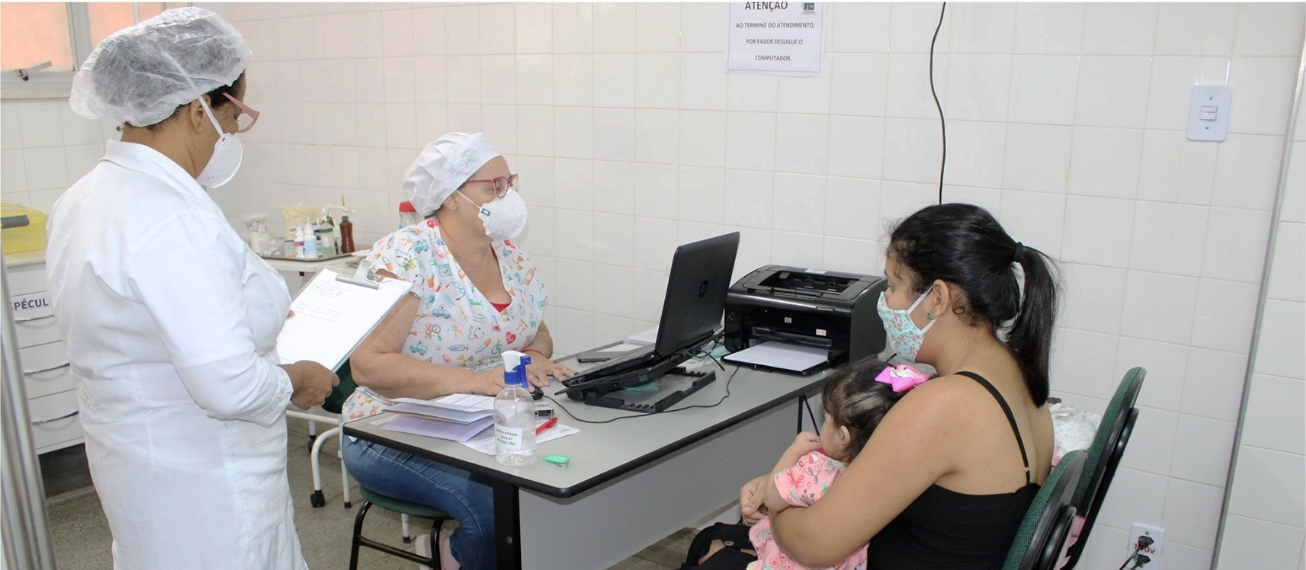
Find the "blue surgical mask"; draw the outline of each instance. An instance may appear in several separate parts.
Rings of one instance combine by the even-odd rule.
[[[924,293],[906,310],[891,310],[887,305],[885,293],[881,293],[877,305],[877,310],[887,334],[887,340],[890,348],[900,356],[914,363],[923,343],[923,337],[936,321],[932,320],[923,328],[918,327],[910,315],[923,301],[932,289],[932,287]]]

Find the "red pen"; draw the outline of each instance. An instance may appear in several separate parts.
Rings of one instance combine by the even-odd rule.
[[[542,424],[536,428],[536,434],[538,435],[557,424],[558,422],[558,417],[553,417]]]

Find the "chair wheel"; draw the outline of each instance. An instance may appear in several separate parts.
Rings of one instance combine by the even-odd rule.
[[[313,508],[320,508],[324,506],[325,502],[324,497],[322,491],[318,490],[313,492],[310,496],[310,503]]]

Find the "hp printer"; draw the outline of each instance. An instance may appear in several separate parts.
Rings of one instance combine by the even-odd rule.
[[[734,352],[769,340],[820,348],[828,352],[830,366],[877,355],[885,348],[885,332],[876,308],[879,295],[888,285],[883,277],[772,265],[768,265],[752,271],[730,287],[726,298],[724,330],[726,347]]]

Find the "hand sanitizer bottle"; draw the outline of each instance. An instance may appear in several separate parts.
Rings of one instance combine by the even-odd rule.
[[[496,397],[494,404],[495,456],[498,463],[510,466],[522,466],[533,462],[536,448],[535,417],[533,400],[529,392],[526,367],[530,362],[530,357],[515,351],[505,351],[502,356],[504,364],[505,387]]]

